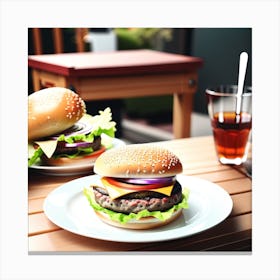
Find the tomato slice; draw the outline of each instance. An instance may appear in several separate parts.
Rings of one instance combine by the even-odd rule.
[[[91,154],[87,155],[84,155],[82,156],[86,158],[91,157],[96,157],[103,153],[104,151],[105,153],[106,148],[103,146],[101,146],[101,148],[99,150],[95,151]]]
[[[158,184],[137,184],[130,184],[119,181],[118,180],[111,177],[103,177],[102,180],[104,180],[108,182],[111,185],[121,188],[136,190],[138,191],[155,189],[160,188],[166,187],[170,185],[171,184],[166,184],[162,183]]]

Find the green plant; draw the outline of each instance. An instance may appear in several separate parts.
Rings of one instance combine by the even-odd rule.
[[[172,29],[168,28],[116,28],[115,31],[117,35],[118,39],[118,47],[120,50],[129,49],[141,49],[139,48],[156,49],[162,43],[160,42],[169,41],[172,39]]]

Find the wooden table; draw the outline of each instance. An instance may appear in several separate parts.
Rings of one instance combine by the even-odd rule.
[[[66,182],[79,177],[79,176],[66,177],[60,176],[47,176],[29,171],[29,190],[28,194],[29,202],[29,252],[73,252],[96,251],[106,252],[119,251],[251,251],[252,223],[252,182],[250,178],[246,177],[242,170],[238,168],[234,168],[230,166],[222,165],[217,161],[212,136],[173,140],[158,143],[170,149],[179,156],[183,164],[183,174],[193,176],[211,181],[217,184],[223,188],[230,194],[233,201],[233,208],[232,212],[228,218],[218,225],[204,232],[191,236],[171,241],[167,241],[151,243],[125,243],[106,241],[80,236],[67,231],[60,228],[47,219],[42,209],[44,200],[48,193],[62,184]]]
[[[120,51],[104,53],[95,53],[91,52],[81,53],[48,54],[44,55],[32,55],[28,57],[28,66],[32,69],[33,85],[35,91],[39,90],[43,87],[57,86],[64,87],[73,87],[78,94],[86,101],[140,97],[151,96],[168,95],[173,94],[173,130],[175,138],[190,137],[191,114],[193,105],[193,96],[197,89],[198,77],[197,71],[202,65],[202,59],[200,58],[167,53],[149,50],[131,50],[129,51]]]

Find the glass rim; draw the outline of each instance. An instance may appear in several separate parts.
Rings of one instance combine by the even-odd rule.
[[[217,86],[209,87],[204,91],[209,95],[216,96],[224,96],[237,97],[237,93],[223,92],[215,89],[219,89],[217,88],[221,87],[236,88],[236,92],[237,90],[237,85],[221,85]],[[248,86],[244,86],[245,91],[242,94],[243,97],[248,97],[252,96],[252,87]]]

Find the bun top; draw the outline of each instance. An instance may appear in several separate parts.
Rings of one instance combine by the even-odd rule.
[[[124,146],[111,149],[99,156],[94,165],[94,172],[100,176],[104,176],[120,178],[154,178],[174,176],[177,174],[182,172],[182,165],[178,157],[170,151],[164,148],[151,144],[133,144]]]
[[[71,127],[75,123],[82,118],[86,111],[85,103],[76,93],[68,89],[59,87],[51,87],[32,93],[28,98],[28,140],[32,140],[41,138],[61,132]]]

